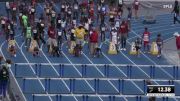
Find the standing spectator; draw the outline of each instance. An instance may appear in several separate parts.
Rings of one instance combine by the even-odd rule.
[[[127,19],[128,23],[129,29],[131,29],[131,21],[132,15],[132,11],[130,7],[128,7],[127,9],[128,11],[128,16],[127,17],[128,21]]]
[[[100,20],[101,18],[101,23],[104,23],[105,21],[106,11],[107,13],[106,8],[107,7],[103,6],[101,8]]]
[[[121,19],[121,18],[123,14],[123,4],[119,4],[118,6],[118,10],[117,11],[119,19]]]
[[[79,27],[76,28],[75,30],[75,36],[76,36],[76,44],[79,44],[82,47],[84,43],[84,41],[86,36],[86,33],[85,30],[82,25],[80,24]],[[81,48],[82,49],[82,48]],[[82,50],[81,50],[82,51]]]
[[[123,5],[123,0],[118,0],[118,7],[122,7]]]
[[[73,17],[76,19],[78,19],[79,16],[78,15],[79,5],[77,1],[78,0],[74,0],[73,6],[74,10]]]
[[[158,34],[157,36],[156,43],[158,47],[158,56],[156,57],[161,57],[161,52],[163,45],[163,39],[161,38],[161,34]]]
[[[51,17],[50,20],[51,18],[50,22],[54,25],[52,26],[55,26],[56,20],[56,12],[52,10],[51,13]]]
[[[115,20],[115,13],[116,15],[115,11],[116,13],[116,8],[112,8],[109,14],[110,16],[109,21],[111,26],[114,26]]]
[[[115,21],[115,28],[118,29],[119,29],[120,25],[120,20],[118,16],[116,16]]]
[[[57,47],[56,33],[54,26],[51,25],[48,29],[48,52],[51,52],[52,51],[52,47]]]
[[[32,26],[34,24],[35,18],[35,13],[36,11],[34,6],[31,6],[30,9],[29,13],[30,11],[30,16],[29,16]]]
[[[40,18],[38,24],[37,22],[38,35],[38,36],[40,40],[38,41],[42,40],[41,41],[44,45],[46,42],[44,39],[44,33],[45,25],[42,18]],[[40,46],[40,43],[39,44]]]
[[[138,0],[134,0],[134,8],[135,18],[138,19],[138,14],[139,6],[140,4]]]
[[[101,42],[104,42],[105,40],[106,35],[105,37],[106,26],[103,22],[100,26],[100,31],[101,33],[100,37],[101,35]]]
[[[118,35],[117,31],[115,27],[112,27],[110,34],[111,38],[110,36],[110,41],[114,44],[115,44],[117,51],[119,51],[118,46]]]
[[[62,50],[61,48],[63,41],[62,30],[58,29],[57,30],[57,44],[59,49]]]
[[[6,39],[7,41],[9,39],[10,33],[12,29],[11,28],[10,20],[7,20],[6,25],[5,31]]]
[[[69,7],[67,11],[67,23],[70,23],[72,20],[72,9]]]
[[[67,40],[67,36],[66,33],[67,35],[66,30],[67,23],[64,17],[61,21],[62,34],[65,38],[65,40]]]
[[[73,16],[72,22],[72,26],[75,27],[77,26],[77,19],[74,17]]]
[[[24,37],[24,35],[25,35],[28,22],[28,18],[25,12],[22,16],[23,28],[22,36]]]
[[[138,58],[140,55],[140,51],[142,44],[142,40],[139,38],[137,38],[135,42],[136,54]]]
[[[100,17],[101,19],[101,7],[98,3],[97,8],[97,16],[96,20],[97,18],[97,22],[98,24]]]
[[[12,20],[15,24],[17,21],[16,17],[17,7],[15,2],[13,2],[11,6],[11,10]]]
[[[61,28],[61,13],[59,13],[56,19],[56,28],[60,30]]]
[[[95,50],[98,46],[98,33],[95,29],[94,27],[91,35],[90,33],[90,54],[95,57],[96,51]]]
[[[26,34],[25,47],[27,47],[27,51],[28,50],[31,42],[32,34],[32,29],[30,25],[30,23],[28,23],[28,25],[26,29]]]
[[[23,27],[22,17],[22,13],[20,11],[19,15],[18,19],[19,17],[19,25],[20,23],[19,29],[22,29]]]
[[[36,5],[36,0],[32,0],[31,2],[33,7],[34,6]]]
[[[180,60],[180,36],[178,32],[175,32],[174,35],[176,38],[176,45],[179,58]]]
[[[179,13],[179,5],[177,0],[175,0],[175,4],[174,8],[172,12],[174,12],[174,21],[173,19],[175,25],[176,22],[180,23],[180,20],[178,19]]]
[[[5,33],[6,27],[6,19],[7,18],[3,17],[1,19],[1,29],[3,33]]]
[[[142,37],[144,44],[144,53],[149,52],[150,48],[149,44],[150,38],[150,32],[149,32],[147,27],[146,27]]]
[[[105,2],[105,0],[100,0],[100,5],[103,6]]]
[[[61,4],[61,11],[64,16],[65,14],[65,7],[66,3],[65,2]]]
[[[120,26],[119,32],[120,32],[121,46],[121,50],[127,51],[126,50],[126,42],[128,34],[128,26],[124,20],[123,20],[121,25]]]
[[[85,20],[84,26],[86,34],[87,33],[89,33],[90,29],[90,25],[87,18]]]
[[[8,85],[9,77],[8,67],[6,65],[2,65],[1,69],[0,70],[0,90],[1,90],[0,94],[4,95],[3,96],[4,99],[6,96],[7,89]]]
[[[7,2],[6,2],[5,6],[6,4],[6,10],[7,16],[9,19],[10,13],[10,4],[11,3]]]

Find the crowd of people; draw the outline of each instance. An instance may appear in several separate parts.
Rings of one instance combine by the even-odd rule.
[[[43,12],[38,12],[37,9],[38,3],[37,5],[36,0],[32,0],[32,2],[21,2],[18,0],[14,2],[6,2],[6,8],[7,16],[2,15],[0,19],[1,21],[1,31],[4,35],[9,44],[8,45],[8,50],[11,56],[16,57],[16,47],[15,34],[18,34],[16,30],[20,31],[22,38],[25,43],[26,49],[34,55],[32,56],[38,56],[43,47],[40,46],[47,46],[47,50],[50,55],[57,56],[61,56],[62,46],[63,43],[67,43],[68,52],[75,55],[73,56],[80,56],[83,50],[83,45],[88,44],[89,53],[95,58],[101,51],[101,47],[100,43],[112,42],[116,47],[117,52],[126,51],[127,47],[126,42],[129,35],[128,35],[131,30],[131,25],[132,15],[137,20],[139,16],[139,9],[141,4],[138,0],[134,0],[134,2],[130,5],[124,5],[123,0],[119,0],[118,5],[107,5],[105,0],[100,0],[97,2],[91,0],[79,2],[78,0],[73,0],[73,2],[61,1],[59,7],[60,11],[58,11],[56,7],[54,2],[50,0],[45,1],[43,8]],[[150,38],[151,34],[146,26],[141,38],[137,38],[135,41],[136,54],[139,56],[142,45],[143,47],[143,51],[146,53],[150,52],[150,46],[151,42]],[[160,33],[159,35],[158,33],[156,43],[158,48],[158,52],[157,56],[161,58],[161,53],[163,42],[163,40]],[[175,15],[178,14],[177,7],[178,9],[178,0],[174,3],[176,4],[174,9]],[[128,17],[122,17],[125,9],[127,9]],[[174,15],[174,23],[179,20]],[[46,29],[48,30],[46,35]]]

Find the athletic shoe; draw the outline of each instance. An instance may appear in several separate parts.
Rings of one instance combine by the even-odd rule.
[[[162,55],[157,55],[158,58],[162,57],[160,56]]]
[[[123,48],[124,51],[126,51],[126,48]]]
[[[13,56],[16,57],[16,54]]]
[[[124,48],[119,49],[122,51],[123,49]]]

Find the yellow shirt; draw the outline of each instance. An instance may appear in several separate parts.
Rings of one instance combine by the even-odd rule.
[[[15,40],[9,40],[8,44],[8,48],[12,47],[10,46],[15,46]]]
[[[85,29],[84,28],[78,29],[80,28],[76,28],[75,31],[76,38],[80,39],[84,39],[84,37],[86,34]]]

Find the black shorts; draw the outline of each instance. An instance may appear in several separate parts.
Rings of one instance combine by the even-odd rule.
[[[114,18],[110,18],[109,20],[110,22],[114,22],[116,20]]]
[[[139,46],[135,46],[137,52],[139,49],[141,48]]]

